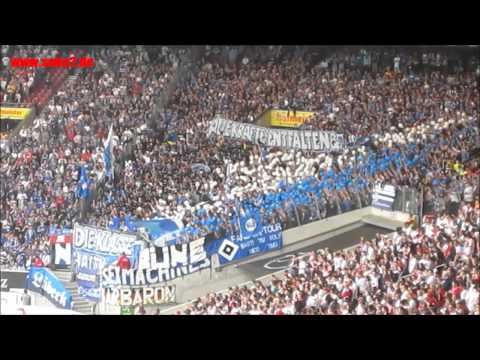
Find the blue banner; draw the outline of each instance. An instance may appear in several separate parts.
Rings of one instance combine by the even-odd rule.
[[[100,273],[104,267],[108,266],[116,262],[118,257],[116,256],[108,256],[96,251],[84,249],[76,249],[74,253],[74,262],[79,295],[90,301],[97,302],[101,300],[100,279]]]
[[[90,301],[97,302],[101,301],[101,273],[104,268],[115,265],[118,259],[118,255],[108,255],[97,251],[85,249],[76,249],[74,261],[76,267],[77,281],[79,295]],[[133,255],[129,259],[133,268],[136,268],[141,248],[141,245],[133,245]]]
[[[76,194],[78,198],[85,198],[89,196],[89,179],[87,173],[86,166],[84,165],[80,167],[80,172],[79,181],[78,181]]]
[[[72,309],[72,295],[64,286],[60,280],[51,272],[48,269],[44,268],[31,267],[27,279],[27,288],[46,297],[47,299],[57,307],[65,309]]]
[[[260,223],[254,225],[253,221],[249,219],[245,221],[245,228],[250,229],[246,235],[234,235],[212,242],[206,246],[206,251],[210,256],[216,252],[219,256],[219,261],[221,265],[254,255],[271,251],[281,249],[283,245],[281,224],[268,225],[266,226]]]
[[[104,268],[116,263],[120,255],[124,254],[128,257],[132,268],[136,268],[138,265],[139,256],[142,244],[137,242],[137,236],[132,234],[116,232],[94,227],[75,224],[74,231],[73,262],[73,269],[76,274],[78,287],[79,295],[90,301],[99,302],[101,298],[101,273]]]

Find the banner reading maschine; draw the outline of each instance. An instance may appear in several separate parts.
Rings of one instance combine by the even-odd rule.
[[[288,130],[267,128],[259,126],[237,122],[220,118],[216,118],[210,122],[207,135],[215,134],[237,139],[246,140],[256,144],[272,147],[288,148],[315,151],[336,151],[344,149],[346,145],[343,134],[339,134],[331,132],[319,131]]]

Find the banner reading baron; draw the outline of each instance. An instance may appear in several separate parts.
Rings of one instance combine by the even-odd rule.
[[[127,287],[105,288],[103,290],[103,298],[106,304],[119,306],[156,305],[160,305],[172,303],[175,303],[176,299],[176,286],[160,286],[158,287],[147,287],[133,288]]]

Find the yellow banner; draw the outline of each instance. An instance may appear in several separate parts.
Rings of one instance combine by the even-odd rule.
[[[315,114],[314,112],[300,111],[296,111],[295,113],[292,111],[289,112],[285,110],[269,110],[264,114],[266,122],[270,126],[294,128],[302,125],[305,121],[307,119]]]
[[[0,119],[9,119],[20,120],[24,120],[27,118],[31,111],[31,109],[27,108],[20,108],[4,107],[0,107]]]

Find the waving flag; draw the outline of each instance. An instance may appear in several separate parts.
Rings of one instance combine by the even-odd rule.
[[[180,220],[172,218],[159,218],[161,219],[143,220],[135,220],[129,219],[129,223],[132,228],[136,228],[138,230],[143,228],[149,236],[150,240],[157,246],[161,247],[167,245],[174,244],[176,240],[180,235],[181,231],[184,227],[183,223]]]
[[[113,162],[114,164],[113,147],[113,125],[111,125],[110,128],[108,136],[104,146],[105,147],[103,157],[105,165],[105,175],[112,180],[114,179],[114,169]]]
[[[82,165],[80,168],[80,174],[79,181],[77,187],[77,197],[81,198],[85,198],[88,197],[89,193],[89,181],[86,170],[86,166]]]

